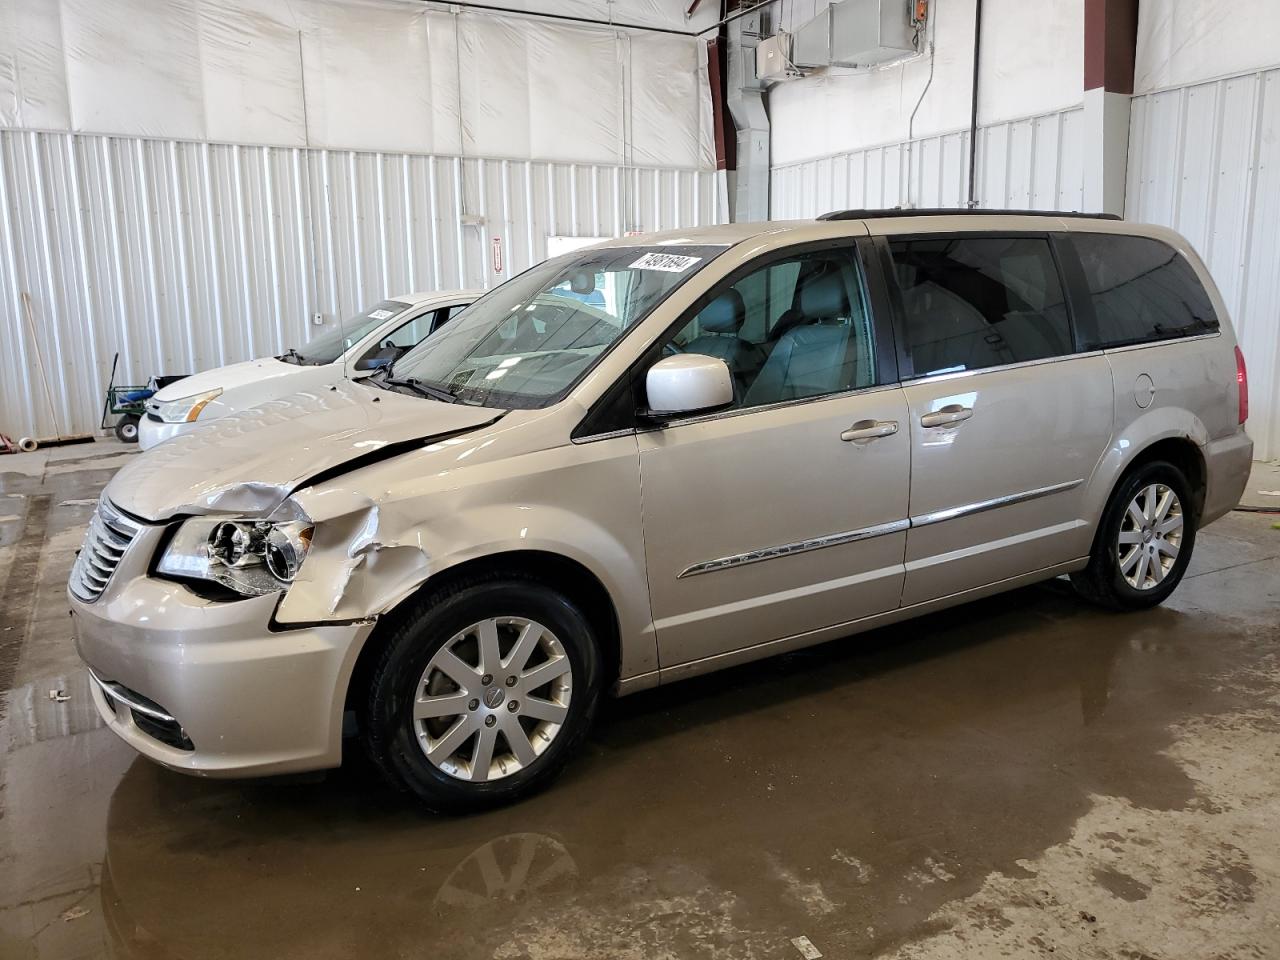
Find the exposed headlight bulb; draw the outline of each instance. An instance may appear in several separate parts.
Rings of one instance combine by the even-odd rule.
[[[256,535],[255,525],[249,523],[233,521],[224,521],[215,526],[210,534],[209,547],[210,556],[229,568],[240,565],[249,554],[259,552],[255,547],[255,541],[261,541],[261,534]]]
[[[264,559],[268,569],[274,577],[285,583],[292,583],[310,546],[312,527],[297,524],[274,525],[266,536]]]

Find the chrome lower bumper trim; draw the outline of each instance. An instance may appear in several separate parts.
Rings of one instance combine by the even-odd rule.
[[[177,724],[176,718],[166,713],[156,705],[146,701],[138,695],[119,684],[104,680],[91,669],[88,670],[92,678],[106,696],[113,701],[121,704],[136,712],[159,722]]]

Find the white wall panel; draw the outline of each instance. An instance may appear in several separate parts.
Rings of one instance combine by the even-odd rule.
[[[968,125],[971,107],[974,0],[944,0],[931,4],[931,21],[918,55],[875,68],[830,68],[815,70],[807,77],[773,84],[768,93],[773,161],[780,165],[912,139],[935,137]],[[1084,0],[1027,3],[1023,0],[984,0],[978,109],[980,125],[1061,111],[1081,104],[1083,86]],[[829,5],[828,0],[784,0],[772,8],[773,28],[791,31]]]
[[[150,374],[186,372],[277,352],[314,334],[309,317],[319,311],[329,326],[381,297],[410,290],[492,285],[544,258],[547,235],[604,235],[717,222],[723,216],[715,171],[254,146],[0,130],[0,343],[0,433],[43,436],[95,430],[112,358],[118,349],[124,382],[143,382]],[[490,246],[493,237],[503,240],[503,271],[494,274]],[[463,225],[462,215],[483,217],[479,225]]]
[[[1255,456],[1261,459],[1280,457],[1280,272],[1280,85],[1280,68],[1135,97],[1133,101],[1126,214],[1130,219],[1165,224],[1183,233],[1206,261],[1226,301],[1249,368],[1251,392],[1250,433],[1255,442]]]
[[[773,167],[771,182],[771,210],[774,218],[808,217],[838,208],[964,207],[968,188],[968,131],[961,131]],[[980,207],[1079,210],[1083,199],[1082,109],[1074,108],[1058,113],[988,125],[978,130],[977,187]]]

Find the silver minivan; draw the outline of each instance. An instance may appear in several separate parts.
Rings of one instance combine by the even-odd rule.
[[[96,704],[110,727],[143,754],[175,770],[207,776],[257,775],[337,766],[356,740],[391,781],[438,810],[469,810],[523,796],[547,783],[583,741],[603,692],[622,694],[836,638],[1066,573],[1088,601],[1135,611],[1164,601],[1185,573],[1198,529],[1235,506],[1250,469],[1245,370],[1222,301],[1202,262],[1177,233],[1094,216],[850,210],[811,221],[731,225],[620,239],[546,261],[504,284],[382,373],[268,402],[155,448],[122,469],[105,490],[69,582],[79,652],[93,673]]]

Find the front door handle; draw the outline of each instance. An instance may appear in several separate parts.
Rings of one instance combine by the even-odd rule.
[[[960,423],[970,418],[974,412],[972,408],[956,404],[952,404],[930,413],[922,415],[920,419],[921,426],[926,428],[952,426]]]
[[[899,426],[897,421],[886,421],[862,420],[855,423],[848,429],[842,432],[840,436],[841,440],[850,442],[863,443],[879,438],[897,434]]]

